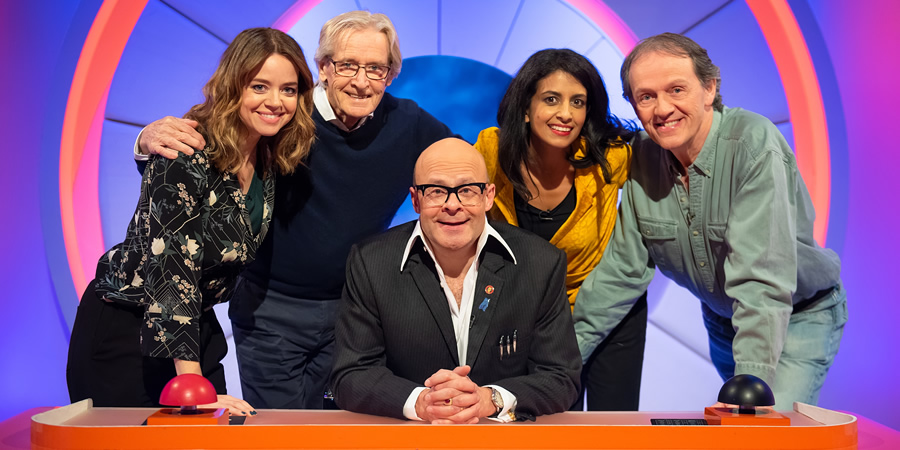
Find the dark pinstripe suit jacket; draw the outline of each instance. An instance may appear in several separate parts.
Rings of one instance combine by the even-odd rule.
[[[447,300],[441,288],[433,261],[419,240],[413,248],[402,272],[399,265],[406,245],[416,222],[409,222],[354,246],[348,259],[346,280],[335,330],[336,344],[332,383],[336,404],[346,410],[403,419],[402,408],[411,392],[439,369],[453,369],[459,365],[456,341]],[[503,223],[491,222],[516,256],[517,265],[498,241],[490,237],[480,257],[466,362],[472,367],[469,377],[480,386],[490,384],[502,386],[517,397],[516,414],[521,417],[566,411],[579,393],[581,363],[564,285],[566,267],[565,254],[539,237]],[[516,334],[516,351],[500,358],[500,338]],[[486,298],[490,299],[486,308],[479,308]]]

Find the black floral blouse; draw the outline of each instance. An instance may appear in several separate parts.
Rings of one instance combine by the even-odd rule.
[[[199,356],[199,318],[203,311],[229,299],[236,277],[244,265],[252,261],[268,229],[273,210],[275,176],[270,173],[263,178],[263,219],[257,235],[253,234],[249,215],[238,180],[234,175],[220,172],[210,163],[204,150],[189,156],[181,154],[175,161],[153,156],[144,171],[139,201],[123,242],[109,250],[98,262],[96,291],[99,297],[119,303],[144,306],[145,323],[141,333],[142,352],[147,356],[197,361]]]

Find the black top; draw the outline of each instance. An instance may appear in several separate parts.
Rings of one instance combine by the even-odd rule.
[[[259,170],[259,165],[257,165],[257,169],[253,174],[250,185],[245,196],[245,205],[249,214],[250,224],[252,230],[254,234],[259,233],[264,214],[265,202],[264,194]]]
[[[569,218],[576,206],[576,192],[574,182],[569,192],[562,202],[552,209],[547,211],[541,210],[527,203],[518,193],[514,192],[514,205],[519,226],[524,229],[534,233],[548,241],[554,236],[564,222]]]

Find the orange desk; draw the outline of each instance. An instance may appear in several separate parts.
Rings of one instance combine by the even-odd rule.
[[[201,448],[222,449],[307,448],[335,449],[344,448],[434,448],[576,449],[597,448],[650,449],[702,449],[725,448],[758,449],[782,448],[801,449],[900,449],[900,432],[866,419],[847,414],[799,404],[796,411],[784,413],[793,421],[789,427],[747,426],[672,426],[650,425],[650,418],[686,419],[702,417],[702,412],[571,412],[541,417],[536,422],[501,424],[488,421],[468,426],[438,426],[338,411],[261,410],[242,425],[174,426],[145,426],[139,425],[156,409],[142,408],[92,408],[87,401],[59,408],[37,408],[27,411],[0,424],[0,448],[27,449],[145,449]]]

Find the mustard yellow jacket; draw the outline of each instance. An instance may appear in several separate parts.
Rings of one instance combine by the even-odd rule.
[[[618,191],[627,179],[631,156],[631,148],[626,142],[608,148],[607,156],[611,171],[612,183],[608,184],[604,181],[600,167],[596,165],[583,169],[576,169],[574,182],[576,193],[576,205],[574,211],[553,236],[550,243],[565,251],[567,258],[567,269],[566,284],[570,307],[573,307],[579,289],[586,277],[600,260],[614,228],[617,212]],[[499,128],[493,127],[481,131],[475,146],[485,158],[489,178],[496,188],[494,204],[489,214],[490,218],[518,226],[513,197],[514,188],[499,166],[498,155]],[[585,143],[583,138],[577,143],[576,158],[583,158],[585,154]]]

